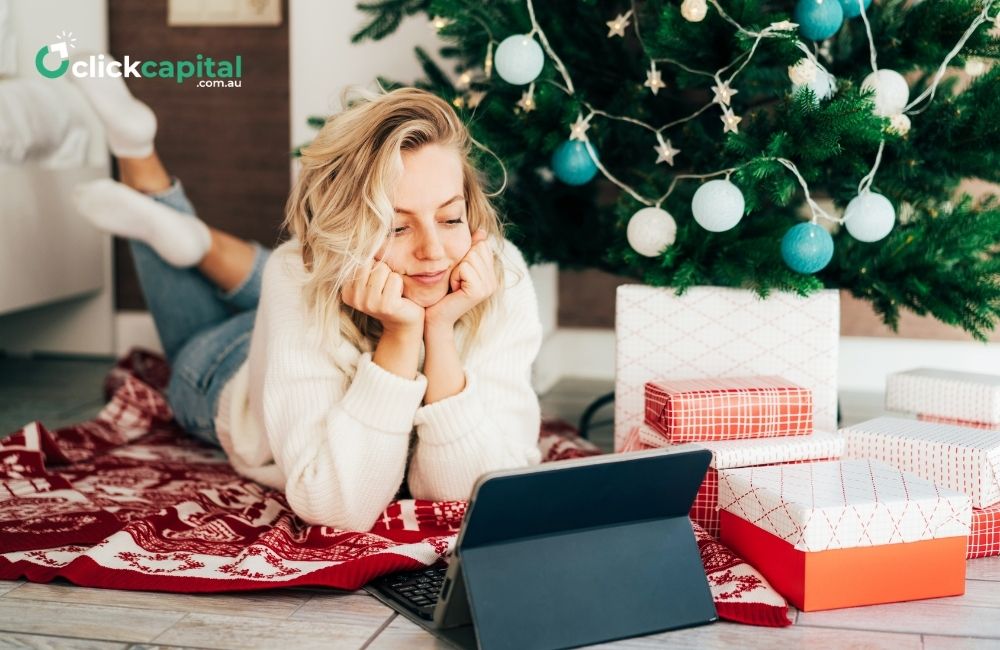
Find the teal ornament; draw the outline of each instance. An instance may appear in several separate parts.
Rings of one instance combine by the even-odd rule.
[[[861,7],[858,0],[839,0],[842,7],[844,18],[854,18],[861,15]],[[872,0],[864,0],[864,6],[866,13],[869,8]]]
[[[842,25],[844,18],[844,11],[840,0],[799,0],[795,10],[795,22],[799,24],[800,33],[807,38],[814,41],[822,41],[834,35]]]
[[[552,169],[556,177],[561,181],[569,185],[576,186],[585,184],[594,178],[598,171],[595,161],[598,157],[592,145],[588,142],[576,140],[567,140],[560,145],[553,154],[551,162]]]
[[[530,36],[526,34],[519,34],[507,37],[498,46],[494,56],[494,64],[497,74],[504,80],[513,85],[525,85],[535,80],[542,71],[544,64],[544,54],[540,45]]]
[[[787,231],[781,242],[781,255],[787,265],[794,271],[804,274],[812,274],[825,268],[832,258],[834,250],[834,245],[831,235],[819,225],[809,222],[795,225]]]

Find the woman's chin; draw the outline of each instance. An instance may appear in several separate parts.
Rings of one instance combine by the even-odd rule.
[[[420,306],[424,308],[430,307],[439,302],[447,295],[447,287],[438,288],[436,287],[428,287],[412,291],[404,292],[403,297],[408,299]]]

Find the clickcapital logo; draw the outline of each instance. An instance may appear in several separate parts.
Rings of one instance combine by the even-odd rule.
[[[38,72],[45,77],[55,79],[69,72],[73,76],[79,78],[138,77],[173,79],[179,84],[191,78],[198,79],[197,87],[242,87],[242,55],[236,55],[235,61],[219,60],[197,54],[194,60],[145,60],[136,60],[125,54],[120,62],[100,54],[70,62],[69,49],[77,47],[72,33],[63,31],[58,42],[41,47],[36,54],[35,62]],[[51,54],[58,55],[58,62],[54,67],[50,67]]]

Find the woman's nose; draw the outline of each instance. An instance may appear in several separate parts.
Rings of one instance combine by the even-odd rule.
[[[428,259],[436,259],[444,256],[444,248],[437,233],[432,230],[429,232],[424,232],[421,237],[418,247],[417,252],[418,257]]]

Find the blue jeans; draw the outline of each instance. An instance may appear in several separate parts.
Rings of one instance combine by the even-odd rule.
[[[263,269],[270,252],[256,242],[251,242],[255,249],[253,268],[248,277],[232,291],[224,292],[194,268],[176,268],[165,262],[147,245],[136,240],[128,240],[141,286],[172,372],[165,396],[182,428],[212,445],[219,445],[214,420],[219,396],[225,384],[246,360],[260,292]],[[172,208],[193,215],[195,211],[185,194],[179,181],[175,180],[170,188],[150,197]]]

